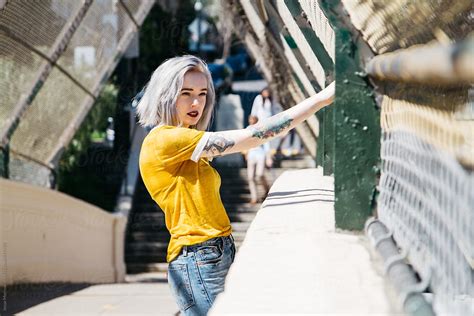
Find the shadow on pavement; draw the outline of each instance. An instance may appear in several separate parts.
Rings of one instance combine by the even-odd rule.
[[[61,283],[38,283],[34,284],[28,283],[10,285],[3,289],[4,304],[0,312],[1,315],[13,315],[44,302],[78,291],[93,285],[88,283]]]

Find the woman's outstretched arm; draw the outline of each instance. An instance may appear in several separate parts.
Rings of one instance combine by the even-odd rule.
[[[315,95],[311,96],[295,106],[257,123],[249,126],[245,129],[216,132],[207,132],[203,137],[196,149],[199,156],[209,158],[239,152],[250,149],[266,142],[275,137],[283,135],[300,123],[324,107],[332,103],[334,99],[335,91],[335,85],[334,82],[327,87]]]

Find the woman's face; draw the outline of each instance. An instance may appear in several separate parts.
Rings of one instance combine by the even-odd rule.
[[[185,128],[197,124],[201,117],[206,103],[207,89],[207,80],[205,75],[198,71],[189,71],[184,76],[183,85],[176,103],[178,117]]]
[[[263,89],[265,90],[262,90],[261,95],[264,97],[262,98],[267,98],[271,95],[270,94],[268,89]]]

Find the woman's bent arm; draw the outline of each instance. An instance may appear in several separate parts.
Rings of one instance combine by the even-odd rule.
[[[322,108],[332,103],[334,99],[335,91],[335,85],[334,82],[316,95],[310,97],[293,107],[277,114],[265,120],[260,121],[253,125],[248,126],[246,129],[215,132],[209,132],[203,140],[203,147],[201,157],[207,157],[209,158],[239,152],[253,148],[266,142],[275,137],[283,135]]]

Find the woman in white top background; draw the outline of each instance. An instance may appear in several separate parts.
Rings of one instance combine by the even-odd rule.
[[[282,111],[282,107],[274,101],[273,97],[269,88],[265,86],[255,98],[253,102],[251,111],[250,116],[256,117],[257,121],[261,121],[267,119],[273,115],[280,113]],[[271,154],[274,155],[276,151],[280,144],[284,140],[277,138],[270,141],[269,145]]]
[[[281,112],[281,108],[279,108],[277,104],[273,101],[273,98],[269,89],[269,88],[265,87],[265,88],[261,90],[260,94],[256,96],[253,102],[251,113],[250,115],[255,117],[259,120],[263,120],[268,118],[280,112]]]
[[[255,117],[259,120],[264,120],[283,111],[282,107],[275,101],[269,88],[265,86],[255,98],[253,102],[251,113],[250,115]],[[276,152],[280,150],[286,158],[300,153],[301,146],[301,142],[297,134],[293,129],[288,134],[284,135],[280,138],[275,139],[270,142],[270,151],[273,156]]]
[[[263,199],[267,196],[270,186],[265,175],[265,166],[271,168],[273,162],[270,151],[270,144],[267,142],[249,150],[245,155],[247,162],[247,173],[251,197],[250,204],[255,204],[258,202],[258,198],[257,183],[263,185],[265,192]],[[250,115],[249,118],[249,125],[255,125],[258,121],[257,117]]]

